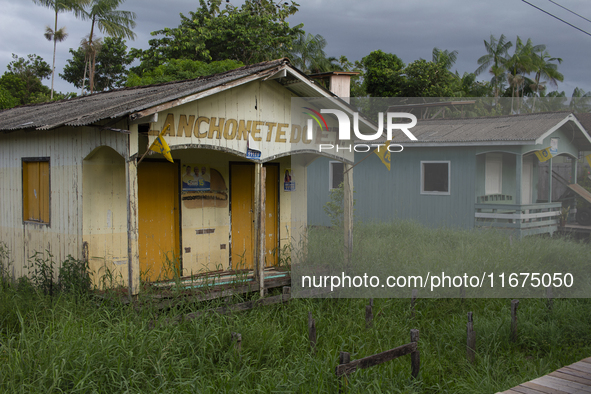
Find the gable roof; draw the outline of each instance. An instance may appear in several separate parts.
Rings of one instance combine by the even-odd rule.
[[[0,111],[0,131],[27,129],[47,130],[62,126],[79,126],[90,125],[103,120],[110,119],[117,120],[127,116],[131,119],[148,115],[173,106],[182,104],[245,83],[259,79],[281,79],[286,87],[297,94],[308,96],[335,96],[329,91],[312,81],[303,73],[292,66],[287,58],[283,58],[242,67],[226,72],[184,81],[178,81],[154,85],[119,89],[66,100],[33,105],[22,106]]]
[[[417,125],[409,130],[417,137],[417,141],[410,141],[401,133],[395,133],[394,142],[407,146],[439,146],[486,145],[527,145],[540,143],[547,136],[568,122],[572,122],[574,127],[580,131],[575,138],[577,143],[587,146],[591,145],[591,138],[580,124],[575,116],[568,112],[551,112],[547,113],[540,113],[492,117],[418,120]]]

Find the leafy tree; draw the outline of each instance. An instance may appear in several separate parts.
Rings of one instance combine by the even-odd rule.
[[[88,3],[88,0],[33,0],[34,3],[38,4],[51,9],[55,12],[54,28],[47,26],[44,35],[49,41],[53,41],[53,59],[51,85],[51,89],[50,98],[53,98],[53,92],[55,68],[56,46],[57,42],[61,42],[67,37],[67,33],[65,31],[65,27],[58,29],[58,16],[59,12],[72,11],[77,17],[81,16],[83,6]]]
[[[124,86],[127,79],[128,72],[126,68],[133,60],[127,53],[127,46],[122,38],[116,38],[106,37],[100,51],[96,54],[95,65],[94,90],[99,91],[108,90]],[[81,47],[76,50],[70,49],[72,58],[67,60],[63,73],[59,75],[65,80],[78,88],[90,89],[90,81],[85,78],[87,59],[87,52]]]
[[[395,97],[402,95],[402,86],[404,82],[404,78],[403,74],[404,64],[400,58],[393,54],[387,53],[377,50],[372,52],[361,60],[361,65],[364,70],[364,86],[366,93],[373,97]]]
[[[12,53],[13,61],[7,65],[7,70],[0,79],[0,84],[11,97],[17,100],[17,105],[21,105],[28,104],[35,101],[35,96],[41,93],[50,93],[50,89],[42,84],[42,80],[48,78],[51,74],[51,68],[39,55],[29,54],[26,58],[22,58]]]
[[[241,62],[233,60],[216,61],[208,64],[200,61],[185,59],[171,59],[171,60],[149,71],[144,72],[141,76],[133,72],[129,74],[126,84],[129,87],[133,86],[146,85],[182,80],[191,79],[227,71],[243,66]]]
[[[400,94],[405,97],[452,97],[454,94],[455,79],[453,75],[447,68],[446,62],[428,62],[422,58],[408,65],[404,70],[405,80],[401,88]]]
[[[185,59],[205,61],[237,60],[247,65],[277,58],[288,52],[294,39],[303,32],[300,25],[291,28],[286,18],[298,11],[296,3],[275,4],[272,0],[246,0],[240,8],[228,5],[225,9],[221,9],[222,0],[212,0],[206,3],[205,0],[200,0],[200,7],[194,12],[190,12],[188,18],[181,13],[181,24],[175,28],[168,28],[150,33],[154,36],[162,36],[149,41],[150,48],[146,50],[136,49],[131,50],[132,56],[140,59],[141,65],[131,70],[140,75],[145,71],[151,70],[171,59]]]
[[[19,104],[19,100],[17,98],[13,97],[11,93],[6,89],[2,86],[1,81],[2,79],[0,77],[0,109],[5,109],[12,108],[18,105]]]
[[[95,40],[94,33],[95,25],[99,31],[110,36],[115,37],[134,39],[136,35],[132,30],[135,26],[135,22],[136,14],[129,11],[123,11],[116,9],[126,0],[90,0],[88,9],[84,9],[82,14],[84,19],[91,19],[91,29],[89,35],[83,42],[83,47],[86,53],[86,60],[89,66],[89,90],[92,95],[94,88],[94,82],[96,70],[96,58],[102,47],[102,43]]]

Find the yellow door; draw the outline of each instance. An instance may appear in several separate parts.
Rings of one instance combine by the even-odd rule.
[[[231,203],[231,260],[233,269],[253,269],[254,231],[254,165],[249,163],[231,165],[230,199]]]
[[[178,165],[166,162],[141,162],[138,168],[138,221],[140,264],[140,273],[143,280],[153,281],[171,279],[175,272],[179,273],[180,265],[178,191]]]
[[[277,265],[279,256],[278,243],[278,208],[279,166],[275,165],[265,166],[266,170],[266,200],[265,235],[266,239],[265,243],[266,249],[265,261],[267,266]]]
[[[254,203],[254,164],[248,163],[236,163],[231,165],[231,180],[230,184],[232,240],[231,245],[231,260],[233,269],[254,269],[254,214],[255,210]],[[266,184],[265,241],[266,251],[265,255],[266,267],[275,264],[278,260],[278,254],[276,249],[278,244],[278,166],[270,165],[265,167],[267,171]]]

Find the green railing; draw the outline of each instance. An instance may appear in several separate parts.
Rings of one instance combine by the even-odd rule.
[[[535,234],[547,233],[552,234],[558,228],[561,203],[540,203],[538,204],[527,204],[523,205],[509,204],[475,204],[475,227],[486,227],[504,229],[517,233],[519,237]]]

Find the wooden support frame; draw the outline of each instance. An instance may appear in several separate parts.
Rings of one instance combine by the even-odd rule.
[[[343,169],[344,183],[344,194],[343,198],[344,210],[344,216],[343,220],[344,224],[344,253],[345,265],[347,266],[351,261],[353,246],[353,172],[351,164],[344,163]]]

